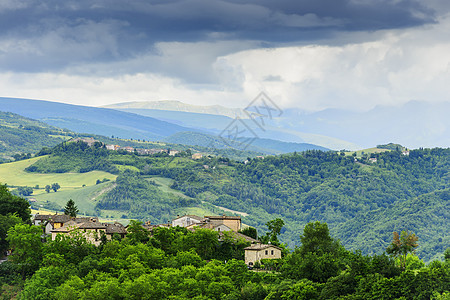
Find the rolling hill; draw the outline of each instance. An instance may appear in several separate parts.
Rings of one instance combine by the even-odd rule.
[[[65,128],[73,131],[94,134],[127,138],[153,140],[157,140],[175,133],[185,131],[197,131],[193,129],[162,121],[153,118],[111,109],[72,105],[62,103],[39,100],[22,99],[12,98],[4,98],[0,97],[0,106],[2,111],[15,113],[30,118],[43,121],[48,124]]]
[[[224,116],[233,119],[237,117],[243,118],[247,117],[243,110],[239,108],[230,108],[218,105],[203,106],[187,104],[180,101],[170,100],[165,100],[161,101],[148,101],[117,103],[104,106],[102,107],[123,110],[131,110],[144,111],[149,110],[149,114],[153,110],[165,111],[180,112],[186,112],[193,113],[214,115],[219,116]]]
[[[239,149],[263,153],[266,154],[277,154],[293,152],[300,152],[310,150],[319,150],[326,151],[331,150],[324,147],[305,143],[291,143],[268,139],[255,138],[250,140],[246,138],[238,138],[234,141],[229,140],[218,136],[194,132],[181,132],[163,139],[167,142],[171,143],[189,145],[207,147],[221,149],[226,149],[231,147]]]
[[[131,135],[134,140],[148,140],[149,136],[154,140],[168,143],[167,147],[174,149],[179,148],[173,144],[179,144],[191,146],[208,147],[212,149],[197,149],[203,152],[222,154],[224,149],[248,150],[255,153],[248,153],[249,157],[264,154],[277,154],[297,151],[316,150],[328,150],[327,148],[305,143],[284,142],[270,139],[257,138],[247,147],[246,138],[240,137],[235,141],[231,141],[219,135],[220,125],[225,127],[233,120],[227,117],[185,112],[171,112],[159,110],[163,114],[179,120],[188,122],[190,126],[197,125],[199,131],[185,127],[132,113],[121,112],[113,110],[79,106],[44,101],[0,98],[3,110],[18,111],[34,117],[40,118],[41,122],[9,113],[0,113],[0,121],[5,125],[0,128],[3,142],[0,146],[0,155],[3,151],[4,159],[10,157],[15,153],[28,152],[35,153],[45,146],[53,146],[70,137],[95,135],[97,139],[106,143],[123,145],[123,142],[118,142],[117,137]],[[128,146],[133,146],[139,148],[146,148],[145,144],[140,145],[128,140]],[[203,133],[208,130],[216,132],[218,135]],[[208,124],[214,124],[215,128],[204,128]],[[234,159],[241,156],[233,154]],[[132,130],[133,126],[137,126],[136,130]],[[108,138],[107,136],[115,137],[116,139]],[[137,122],[142,123],[138,127]],[[248,154],[243,153],[242,157]],[[7,144],[6,140],[11,140]]]
[[[49,175],[58,170],[79,170],[74,162],[88,169],[113,165],[126,167],[119,171],[113,187],[89,205],[101,216],[127,217],[156,222],[165,222],[177,213],[211,210],[221,207],[230,210],[242,212],[243,222],[255,227],[260,231],[265,230],[265,222],[280,217],[286,222],[280,238],[292,248],[299,244],[298,238],[305,224],[316,220],[328,223],[331,233],[349,249],[361,249],[365,254],[382,253],[391,240],[393,231],[410,230],[420,237],[419,257],[425,260],[440,259],[444,249],[450,246],[449,217],[449,150],[440,148],[411,150],[409,155],[403,155],[401,151],[389,151],[369,154],[377,158],[377,162],[372,164],[366,156],[355,161],[353,157],[333,152],[311,151],[252,159],[245,164],[220,157],[205,157],[193,160],[190,156],[137,156],[132,154],[84,148],[74,143],[56,147],[49,157],[41,158],[28,167],[28,176],[40,177],[44,171]],[[38,204],[51,208],[61,204],[48,196]]]
[[[78,136],[75,133],[68,130],[64,130],[32,119],[26,118],[16,114],[0,111],[0,161],[10,159],[15,155],[25,153],[35,153],[44,147],[52,147],[72,137]]]

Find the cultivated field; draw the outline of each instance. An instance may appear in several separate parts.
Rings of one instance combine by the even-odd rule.
[[[45,193],[43,188],[47,185],[51,185],[53,183],[59,183],[62,189],[58,192],[70,189],[81,188],[83,185],[88,186],[92,186],[96,184],[97,179],[107,178],[114,181],[117,176],[103,171],[93,171],[86,173],[52,173],[46,174],[25,172],[24,169],[40,159],[40,157],[30,159],[11,163],[0,164],[0,183],[9,185],[10,186],[24,186],[35,187],[37,184],[42,189],[35,191],[35,195]]]

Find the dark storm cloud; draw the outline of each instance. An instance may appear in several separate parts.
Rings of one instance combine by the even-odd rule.
[[[356,0],[276,0],[253,0],[244,2],[236,0],[185,0],[135,1],[111,0],[105,1],[15,0],[3,0],[0,4],[0,68],[7,70],[38,71],[68,67],[72,64],[124,60],[150,53],[158,54],[155,44],[159,42],[209,42],[229,40],[257,41],[266,46],[275,46],[285,43],[294,43],[330,37],[341,31],[370,31],[418,26],[436,21],[435,11],[425,7],[418,1]]]

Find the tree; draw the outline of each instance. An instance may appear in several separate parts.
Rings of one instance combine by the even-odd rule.
[[[128,241],[132,244],[145,243],[149,241],[149,233],[147,229],[146,229],[142,226],[142,222],[134,220],[131,220],[127,230],[128,232],[127,236],[126,237]]]
[[[257,239],[257,232],[256,228],[252,227],[248,226],[250,227],[247,227],[239,231],[241,233],[247,236],[252,238]]]
[[[0,257],[2,257],[3,256],[5,251],[9,248],[9,244],[6,240],[8,230],[15,225],[21,223],[22,221],[20,218],[15,215],[7,214],[9,215],[3,216],[5,215],[0,215]]]
[[[5,216],[9,214],[15,214],[22,219],[23,222],[27,223],[31,223],[30,219],[31,217],[30,213],[31,213],[29,206],[30,206],[27,200],[23,198],[14,195],[10,193],[6,185],[0,185],[0,214]]]
[[[193,234],[189,236],[192,240],[191,241],[194,246],[194,248],[198,254],[203,258],[201,259],[207,260],[213,258],[218,246],[218,232],[210,229],[205,229],[201,228],[196,230]]]
[[[345,268],[347,252],[340,244],[340,243],[329,236],[329,230],[327,224],[316,221],[309,223],[305,226],[303,234],[300,238],[302,245],[291,254],[287,258],[282,270],[285,276],[296,279],[306,278],[316,282],[324,283],[330,278],[336,276]]]
[[[48,193],[50,193],[51,187],[50,185],[46,185],[45,187],[45,191]]]
[[[317,221],[315,222],[311,222],[306,225],[302,236],[300,236],[301,245],[299,249],[301,254],[312,253],[319,253],[321,254],[330,252],[334,252],[338,247],[338,243],[334,239],[330,237],[327,223],[322,223]]]
[[[67,203],[64,209],[64,214],[72,217],[76,217],[79,211],[77,207],[76,205],[75,207],[75,203],[71,198]]]
[[[444,257],[446,261],[450,261],[450,248],[447,248],[445,252],[444,253]]]
[[[9,243],[13,251],[13,255],[11,255],[10,260],[15,264],[16,264],[24,279],[27,274],[31,274],[38,269],[42,258],[42,252],[43,244],[41,240],[42,230],[40,227],[31,225],[21,224],[17,224],[8,230],[8,236],[6,239]]]
[[[266,225],[267,226],[269,230],[266,234],[266,236],[261,239],[263,242],[267,243],[269,242],[274,245],[279,246],[280,244],[278,237],[284,225],[285,224],[283,220],[279,218],[275,219],[267,222]]]
[[[21,195],[26,196],[31,196],[29,195],[33,194],[33,188],[26,186],[24,187],[18,187],[17,190],[20,196]]]
[[[395,257],[399,257],[402,269],[406,269],[406,261],[408,253],[414,253],[416,248],[418,247],[418,237],[414,233],[410,233],[406,231],[402,231],[400,235],[397,232],[393,232],[393,239],[390,245],[386,248],[386,252],[391,255]]]
[[[54,183],[51,185],[51,189],[55,192],[60,189],[60,185],[58,183]]]

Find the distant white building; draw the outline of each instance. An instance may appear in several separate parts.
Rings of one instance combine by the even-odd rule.
[[[183,216],[179,216],[176,218],[172,220],[172,227],[178,226],[181,227],[187,227],[194,224],[199,224],[202,222],[203,218],[193,215],[185,215]]]

